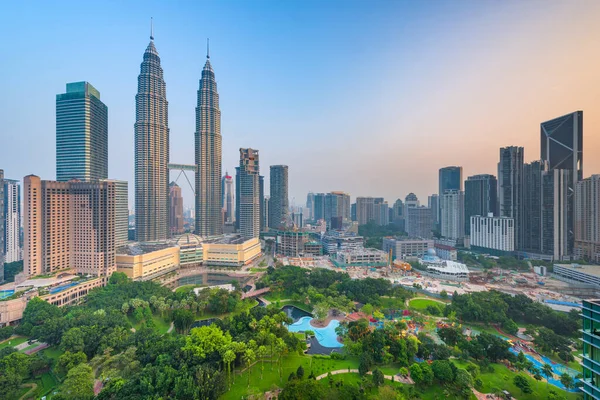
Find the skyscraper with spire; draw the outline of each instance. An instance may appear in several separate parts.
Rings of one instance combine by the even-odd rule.
[[[163,240],[168,238],[168,225],[169,209],[168,205],[169,191],[169,172],[168,168],[169,154],[168,103],[166,97],[166,88],[159,56],[154,44],[153,32],[151,27],[150,42],[144,54],[138,81],[138,92],[136,96],[135,147],[135,207],[136,241],[148,241]]]
[[[197,234],[201,236],[209,236],[221,234],[223,230],[221,215],[221,176],[222,143],[221,132],[221,113],[219,107],[219,97],[214,73],[211,64],[207,45],[207,59],[202,72],[198,90],[196,115],[195,151],[196,174],[195,178],[196,196],[196,218],[195,225]]]

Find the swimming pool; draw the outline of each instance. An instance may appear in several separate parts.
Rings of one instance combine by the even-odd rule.
[[[325,328],[317,328],[312,326],[310,322],[313,318],[309,316],[299,318],[300,319],[287,327],[290,332],[304,332],[308,330],[315,332],[315,336],[319,343],[324,347],[337,348],[343,347],[343,344],[337,341],[337,334],[335,330],[339,325],[339,321],[333,319]]]
[[[550,364],[555,375],[551,378],[547,379],[549,383],[562,389],[567,391],[574,392],[580,391],[576,388],[568,390],[560,381],[560,375],[566,373],[575,379],[579,372],[566,366],[562,364],[557,363],[545,356],[539,355],[543,362],[541,362],[536,358],[530,355],[531,354],[524,353],[526,359],[532,362],[537,369],[541,370],[544,364]],[[518,355],[518,352],[512,347],[509,349],[513,354]]]
[[[75,286],[79,284],[79,282],[73,282],[64,285],[52,288],[49,289],[49,293],[52,294],[54,294],[62,291],[73,286]]]
[[[0,299],[3,299],[11,296],[16,292],[13,290],[0,290]]]

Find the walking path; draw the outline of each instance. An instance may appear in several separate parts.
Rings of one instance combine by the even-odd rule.
[[[270,301],[265,298],[261,296],[262,297],[258,297],[258,300],[262,301],[265,305],[266,306],[270,305],[271,303]]]
[[[22,399],[28,398],[28,395],[34,392],[37,388],[37,384],[35,383],[27,383],[20,386],[25,387],[31,387],[31,389],[24,394],[18,399],[20,400],[24,400]]]
[[[171,322],[170,326],[167,332],[167,333],[171,333],[173,331],[174,327],[174,322]]]
[[[316,380],[320,380],[328,377],[328,374],[331,373],[331,375],[343,374],[348,373],[359,373],[358,369],[345,369],[339,370],[332,371],[328,373],[322,374],[316,377]],[[399,375],[391,376],[393,375],[384,375],[384,378],[388,380],[402,383],[411,384],[415,384],[409,376],[405,378]],[[372,376],[372,370],[366,373]]]

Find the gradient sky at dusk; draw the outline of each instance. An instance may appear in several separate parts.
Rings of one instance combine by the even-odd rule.
[[[211,60],[217,79],[222,114],[223,170],[233,175],[241,147],[259,148],[262,174],[268,178],[269,164],[289,164],[290,202],[304,204],[307,191],[324,192],[341,189],[355,196],[384,196],[390,203],[414,191],[425,204],[427,195],[437,191],[437,170],[446,165],[463,165],[464,177],[480,173],[496,174],[499,146],[524,145],[526,162],[540,158],[540,122],[580,109],[584,111],[584,176],[600,172],[600,1],[586,1],[352,1],[188,1],[14,2],[4,4],[0,16],[2,95],[0,99],[0,165],[8,178],[19,179],[31,172],[45,179],[55,179],[55,94],[64,92],[66,82],[87,80],[97,88],[109,110],[109,177],[130,181],[130,199],[133,193],[133,130],[137,81],[142,55],[148,43],[150,16],[154,16],[155,41],[166,77],[172,162],[193,163],[196,94],[209,36],[211,43]],[[181,177],[186,206],[192,204],[191,192]]]

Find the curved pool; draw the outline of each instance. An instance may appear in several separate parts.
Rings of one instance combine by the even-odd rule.
[[[317,328],[312,326],[310,322],[313,318],[309,316],[300,317],[300,319],[287,327],[290,332],[304,332],[308,330],[313,331],[320,345],[331,348],[337,348],[344,347],[342,343],[338,342],[335,330],[339,325],[339,321],[333,319],[325,328]]]

